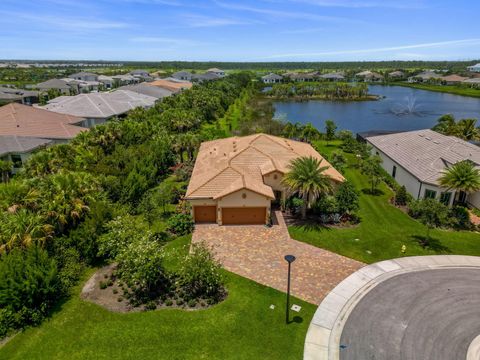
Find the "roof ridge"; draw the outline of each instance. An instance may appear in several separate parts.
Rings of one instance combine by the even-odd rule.
[[[233,167],[229,165],[228,164],[225,168],[218,172],[207,180],[202,183],[195,188],[195,189],[191,191],[190,195],[197,191],[202,187],[208,183],[219,175],[225,171],[230,168],[231,169],[238,173],[238,174],[242,176],[242,174],[237,170]]]

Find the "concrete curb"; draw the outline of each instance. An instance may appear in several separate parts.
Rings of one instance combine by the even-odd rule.
[[[455,255],[437,255],[435,256],[423,256],[407,257],[383,261],[366,266],[352,274],[335,287],[322,302],[315,313],[307,332],[304,350],[304,360],[339,360],[340,339],[343,328],[349,315],[359,301],[372,289],[379,284],[393,277],[404,273],[434,269],[445,268],[476,267],[480,268],[480,257]]]

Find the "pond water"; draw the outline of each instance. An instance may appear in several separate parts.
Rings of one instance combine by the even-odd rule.
[[[310,122],[323,132],[325,120],[334,120],[339,130],[346,129],[355,133],[374,130],[401,131],[415,130],[429,128],[436,124],[437,119],[444,114],[451,113],[458,119],[465,118],[475,118],[480,120],[480,98],[474,98],[397,86],[370,85],[369,93],[385,97],[377,101],[365,101],[351,102],[312,100],[303,102],[287,101],[283,102],[279,101],[274,102],[275,112],[275,118],[296,122],[305,123]]]

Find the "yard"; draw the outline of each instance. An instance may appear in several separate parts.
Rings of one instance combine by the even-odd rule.
[[[230,294],[225,301],[207,310],[189,311],[172,309],[124,314],[110,312],[96,305],[82,301],[78,295],[83,284],[77,288],[71,298],[61,305],[50,318],[37,328],[31,328],[16,336],[0,349],[0,358],[5,359],[125,359],[287,359],[298,359],[302,357],[305,335],[316,306],[296,299],[292,302],[303,306],[294,322],[285,325],[285,294],[227,272],[227,287]],[[190,244],[190,236],[175,239],[166,246],[180,253],[186,251],[185,245]],[[170,267],[176,266],[175,260],[165,264]],[[275,305],[274,311],[269,308],[271,304]],[[93,275],[93,268],[87,276]]]
[[[381,184],[382,195],[374,196],[365,194],[360,191],[369,187],[368,178],[361,174],[359,170],[351,166],[354,156],[348,156],[349,165],[344,174],[348,180],[352,182],[360,193],[360,208],[359,213],[361,220],[360,224],[351,228],[343,229],[331,229],[314,226],[290,227],[289,231],[292,238],[314,245],[363,262],[370,263],[403,256],[442,254],[459,254],[480,256],[480,233],[462,231],[432,230],[432,240],[428,248],[423,248],[419,243],[419,238],[425,236],[427,231],[426,227],[389,203],[392,193],[385,184]],[[328,144],[324,142],[317,143],[317,147],[322,155],[327,155],[339,148],[339,141]],[[402,245],[406,245],[406,251],[402,252]]]

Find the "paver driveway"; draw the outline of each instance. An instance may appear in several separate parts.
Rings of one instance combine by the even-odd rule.
[[[275,212],[279,224],[269,228],[259,225],[231,226],[220,226],[213,224],[198,224],[193,234],[193,242],[203,241],[212,248],[217,258],[227,270],[282,291],[286,291],[286,284],[287,264],[283,257],[287,254],[293,254],[297,258],[292,267],[292,286],[291,291],[293,295],[311,303],[319,304],[326,295],[343,279],[360,268],[365,264],[307,244],[291,239],[281,213]]]

